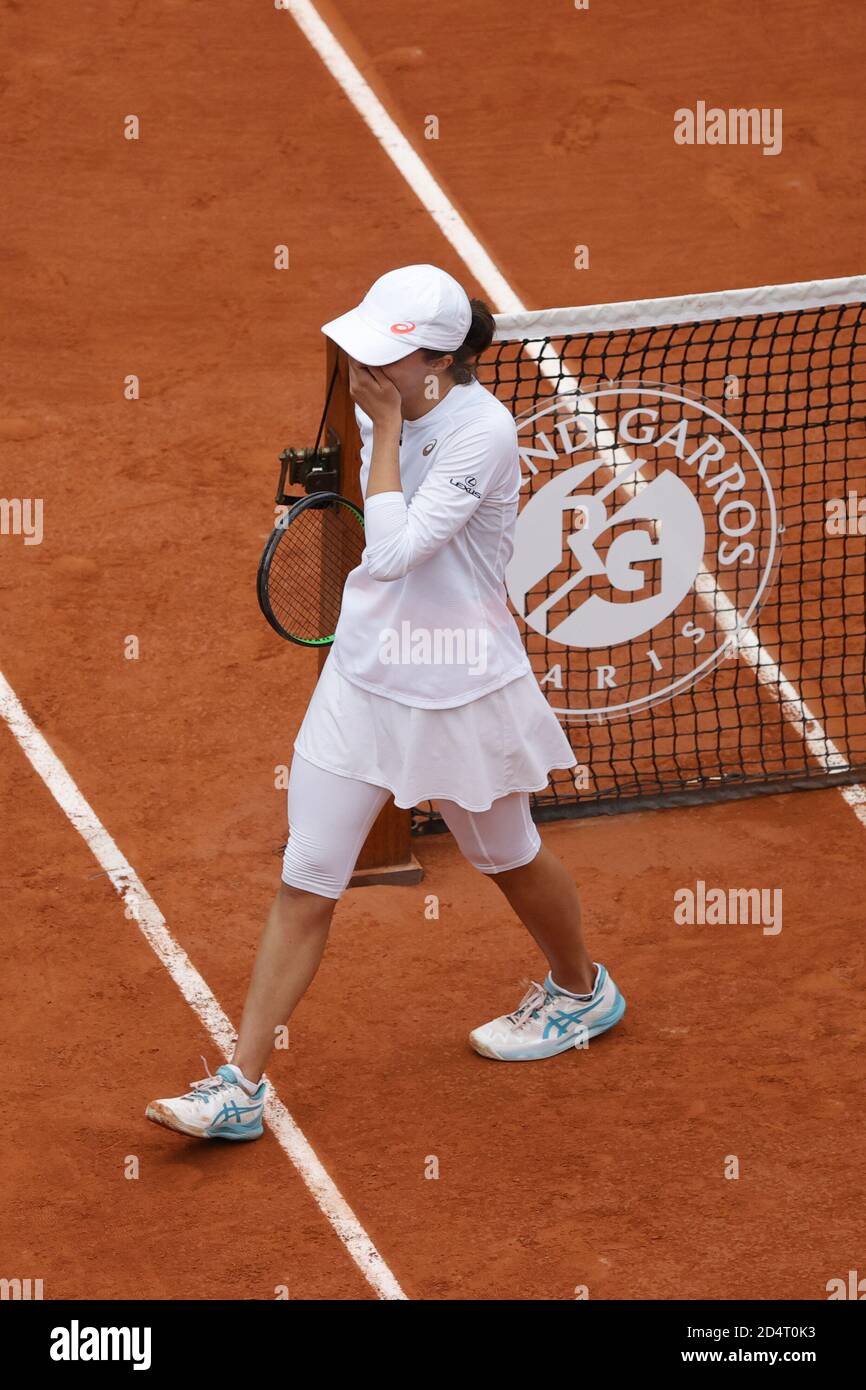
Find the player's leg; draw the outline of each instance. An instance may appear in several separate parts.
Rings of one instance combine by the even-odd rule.
[[[279,885],[259,940],[232,1061],[246,1078],[258,1080],[265,1069],[276,1039],[276,1029],[286,1023],[314,977],[322,958],[337,898],[291,886],[283,881]]]
[[[256,1081],[264,1070],[275,1041],[275,1030],[286,1022],[312,980],[322,958],[335,905],[345,889],[372,824],[390,794],[384,789],[337,775],[316,766],[296,753],[292,762],[288,797],[289,837],[284,856],[282,880],[261,937],[242,1018],[233,1060],[246,1077]]]
[[[622,1015],[626,1004],[604,966],[591,960],[583,940],[579,896],[575,885],[561,861],[543,846],[529,811],[529,797],[523,792],[498,799],[486,812],[472,813],[450,802],[439,802],[440,809],[465,856],[481,871],[492,877],[547,958],[550,969],[544,984],[532,987],[516,1012],[475,1030],[471,1036],[473,1046],[485,1055],[505,1060],[533,1060],[576,1046],[612,1026]]]
[[[365,839],[389,793],[381,788],[333,774],[294,754],[288,795],[289,835],[283,862],[282,880],[261,936],[232,1061],[183,1096],[154,1102],[147,1109],[148,1119],[197,1137],[256,1138],[261,1134],[266,1085],[262,1078],[280,1026],[285,1024],[315,975],[323,953],[334,908],[349,881]]]
[[[492,878],[545,954],[553,977],[562,988],[578,993],[591,991],[596,972],[585,945],[582,932],[580,901],[576,885],[560,860],[542,845],[538,832],[531,818],[527,794],[514,793],[495,802],[487,812],[469,812],[449,801],[438,804],[462,852],[475,866]]]
[[[552,852],[542,845],[533,859],[525,865],[490,874],[512,908],[537,942],[548,962],[551,975],[563,989],[580,994],[592,991],[596,970],[584,942],[578,889],[564,865]]]

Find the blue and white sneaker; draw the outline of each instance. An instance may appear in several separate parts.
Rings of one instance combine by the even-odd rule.
[[[209,1073],[203,1080],[191,1083],[191,1091],[179,1097],[153,1101],[146,1108],[146,1117],[155,1123],[193,1137],[212,1139],[253,1140],[263,1135],[263,1115],[267,1084],[264,1079],[252,1094],[241,1085],[234,1067],[227,1064],[219,1067],[215,1076]]]
[[[533,982],[515,1012],[498,1018],[474,1030],[469,1039],[472,1046],[481,1055],[503,1061],[528,1061],[550,1057],[572,1048],[585,1047],[590,1039],[614,1026],[623,1016],[626,1006],[624,998],[603,965],[595,962],[597,969],[596,981],[591,995],[583,999],[561,992],[548,974],[543,985]]]

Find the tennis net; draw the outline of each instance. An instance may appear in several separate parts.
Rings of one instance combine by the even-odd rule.
[[[506,585],[534,670],[571,741],[579,767],[553,774],[549,788],[533,797],[535,818],[546,819],[859,781],[866,769],[866,276],[698,296],[499,316],[494,344],[481,360],[478,377],[509,407],[518,423],[523,495]],[[425,808],[418,809],[416,829],[437,829]]]

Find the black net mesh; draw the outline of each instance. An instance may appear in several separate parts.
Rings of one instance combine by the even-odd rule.
[[[866,330],[862,303],[645,329],[498,343],[483,358],[478,374],[517,418],[524,478],[514,557],[508,571],[509,596],[537,676],[563,722],[579,764],[574,772],[553,772],[549,788],[533,798],[537,819],[858,780],[866,770]],[[429,811],[420,808],[416,823],[422,830]]]

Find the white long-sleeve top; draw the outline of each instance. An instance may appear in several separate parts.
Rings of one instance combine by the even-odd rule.
[[[331,659],[350,682],[404,704],[428,708],[447,708],[467,703],[532,670],[515,621],[508,608],[503,576],[512,552],[520,479],[516,426],[510,411],[478,382],[454,386],[424,417],[404,421],[400,450],[401,491],[366,495],[373,439],[372,421],[357,407],[355,412],[361,435],[361,486],[365,499],[366,546],[361,563],[347,578]]]

